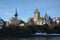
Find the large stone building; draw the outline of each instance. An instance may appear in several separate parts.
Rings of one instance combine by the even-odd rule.
[[[12,17],[7,21],[6,26],[12,25],[17,26],[19,23],[19,19],[17,18],[18,14],[17,15],[17,11],[16,9],[14,16],[15,17]]]
[[[34,23],[34,24],[41,25],[46,24],[50,25],[50,20],[48,15],[47,14],[46,12],[45,15],[42,17],[41,18],[40,13],[38,9],[37,8],[34,12],[34,17],[32,19]],[[31,21],[30,24],[32,24]]]
[[[46,12],[45,15],[42,17],[40,17],[40,13],[37,8],[34,13],[34,18],[33,19],[35,20],[33,20],[35,24],[40,25],[46,24],[50,25],[50,20],[48,15],[47,14]]]
[[[9,19],[6,24],[7,27],[12,26],[18,26],[24,22],[23,20],[19,19],[18,20],[18,15],[17,10],[16,8],[14,16]],[[22,26],[24,26],[23,24]]]

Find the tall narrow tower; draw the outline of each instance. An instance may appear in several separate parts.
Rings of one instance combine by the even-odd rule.
[[[16,8],[14,16],[15,17],[17,18],[18,15],[17,10]]]
[[[39,21],[40,15],[40,13],[37,8],[34,13],[34,23],[37,23],[38,19]]]

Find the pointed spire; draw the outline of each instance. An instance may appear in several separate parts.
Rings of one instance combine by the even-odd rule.
[[[45,11],[44,18],[48,17],[47,16],[47,13]]]
[[[18,15],[17,10],[16,8],[14,16],[17,17]]]
[[[45,12],[44,16],[47,16],[47,13]]]

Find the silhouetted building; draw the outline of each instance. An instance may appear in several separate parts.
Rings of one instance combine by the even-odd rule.
[[[4,22],[2,18],[0,18],[0,29],[2,29],[4,25]]]

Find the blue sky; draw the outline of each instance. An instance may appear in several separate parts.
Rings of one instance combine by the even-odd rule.
[[[9,20],[9,18],[10,18],[14,15],[15,11],[16,7],[17,8],[18,14],[18,18],[23,20],[26,21],[27,21],[29,17],[33,17],[34,16],[34,12],[36,8],[38,8],[40,13],[41,18],[43,16],[46,11],[48,15],[49,16],[53,17],[51,18],[58,17],[60,16],[60,0],[0,0],[0,17],[5,20]]]

